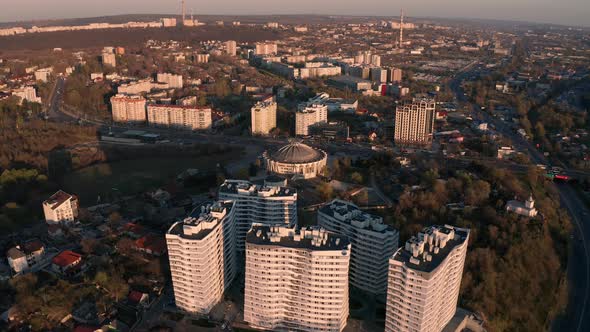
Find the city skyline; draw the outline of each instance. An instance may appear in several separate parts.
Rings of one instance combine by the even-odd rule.
[[[581,0],[565,0],[558,4],[548,0],[519,0],[513,1],[503,0],[487,3],[474,3],[464,0],[452,0],[441,3],[431,0],[421,0],[412,2],[376,0],[360,3],[330,0],[319,4],[310,0],[304,0],[291,4],[274,4],[269,0],[254,0],[247,3],[242,3],[231,0],[223,0],[200,5],[196,0],[186,0],[186,14],[205,15],[274,15],[297,14],[373,16],[398,16],[400,8],[404,8],[408,17],[455,18],[518,21],[579,26],[590,26],[586,19],[590,14],[590,4]],[[0,22],[11,22],[36,20],[93,17],[124,14],[179,14],[181,10],[181,1],[169,1],[163,2],[131,0],[123,2],[108,0],[98,3],[81,3],[71,0],[56,0],[49,6],[41,6],[39,0],[26,0],[20,1],[8,0],[0,16]]]

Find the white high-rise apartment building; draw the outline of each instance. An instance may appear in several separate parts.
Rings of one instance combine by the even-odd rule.
[[[389,267],[385,332],[440,332],[454,316],[458,299],[464,264],[466,256],[470,230],[445,225],[427,227],[407,241],[404,247],[399,249],[391,258]]]
[[[348,237],[352,247],[350,263],[350,284],[362,290],[378,295],[384,295],[387,291],[387,278],[389,267],[389,259],[398,248],[399,232],[390,226],[383,224],[383,218],[364,212],[352,203],[336,199],[318,209],[318,225],[332,232]]]
[[[53,67],[49,67],[45,68],[39,69],[34,72],[35,80],[39,81],[46,82],[48,81],[50,77],[53,72]]]
[[[395,117],[395,125],[394,140],[396,144],[407,145],[427,145],[431,143],[434,132],[435,113],[436,103],[434,99],[414,99],[411,103],[407,102],[397,106]]]
[[[220,186],[218,194],[220,200],[233,200],[236,204],[236,231],[237,251],[244,251],[246,234],[253,223],[258,223],[270,225],[297,225],[297,194],[296,190],[291,188],[271,185],[257,185],[247,181],[239,180],[227,180]]]
[[[348,279],[351,246],[345,237],[328,232],[318,227],[307,227],[299,230],[295,227],[279,226],[271,226],[255,224],[247,234],[246,249],[244,318],[253,328],[276,331],[342,331],[346,325],[349,312]]]
[[[255,47],[255,54],[258,55],[268,55],[277,54],[278,50],[277,44],[275,43],[256,43]]]
[[[161,83],[164,83],[168,84],[169,88],[175,89],[179,89],[183,88],[183,79],[182,75],[176,75],[169,73],[158,73],[157,76],[157,81]]]
[[[43,202],[43,209],[46,221],[49,224],[56,224],[73,222],[78,217],[78,198],[63,191],[59,190],[49,198]]]
[[[177,307],[191,313],[208,314],[213,307],[222,300],[224,292],[230,285],[237,269],[235,251],[234,203],[230,201],[221,201],[210,204],[206,204],[194,210],[189,217],[172,225],[166,234],[166,238],[175,300]]]
[[[276,127],[277,104],[275,101],[273,96],[269,96],[269,97],[257,103],[252,107],[251,112],[251,125],[252,135],[268,135],[272,129]]]
[[[138,96],[117,95],[110,98],[112,113],[112,118],[114,122],[120,122],[143,123],[146,121],[146,102],[145,98]]]
[[[236,56],[237,53],[236,48],[237,50],[237,45],[236,41],[230,40],[228,41],[225,42],[226,53],[231,56]]]
[[[193,130],[203,130],[210,129],[212,125],[212,110],[209,108],[202,108],[193,106],[171,105],[159,105],[153,104],[147,106],[147,116],[149,125],[156,126],[170,127],[175,128]]]
[[[295,134],[298,135],[305,136],[309,135],[309,127],[318,124],[323,123],[327,123],[328,107],[324,104],[308,103],[304,103],[299,106],[296,115]]]

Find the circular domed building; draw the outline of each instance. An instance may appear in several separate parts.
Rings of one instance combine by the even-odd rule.
[[[265,152],[263,156],[267,170],[272,173],[283,175],[291,175],[295,177],[307,179],[315,177],[323,171],[327,161],[327,155],[324,151],[309,146],[299,142],[292,142],[272,153]]]

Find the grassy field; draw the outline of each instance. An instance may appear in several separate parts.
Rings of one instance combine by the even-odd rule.
[[[147,158],[121,161],[109,163],[103,163],[84,168],[74,172],[65,177],[62,184],[64,190],[78,195],[82,205],[91,205],[96,203],[99,195],[103,200],[107,199],[117,193],[125,195],[138,193],[164,185],[174,180],[177,175],[188,168],[194,168],[205,171],[215,169],[218,163],[224,164],[240,158],[240,154],[227,153],[213,156],[207,156],[180,158]]]

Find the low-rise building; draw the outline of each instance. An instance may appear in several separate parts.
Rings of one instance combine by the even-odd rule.
[[[63,275],[70,276],[75,274],[79,271],[82,266],[82,256],[79,254],[70,250],[63,251],[52,259],[52,268],[53,272]]]
[[[527,217],[533,218],[537,216],[538,212],[534,206],[535,202],[532,195],[524,202],[516,200],[511,200],[507,202],[506,207],[506,211],[511,212]]]
[[[8,263],[14,273],[18,274],[27,272],[41,262],[45,253],[45,248],[42,242],[38,240],[34,240],[25,243],[21,246],[17,246],[12,248],[8,250],[7,255]]]

